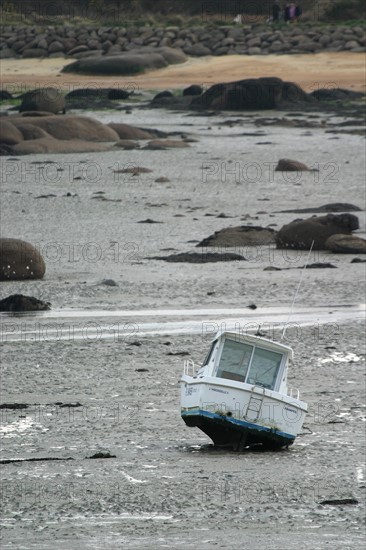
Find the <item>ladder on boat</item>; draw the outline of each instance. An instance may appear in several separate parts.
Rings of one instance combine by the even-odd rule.
[[[262,406],[265,393],[265,389],[261,386],[253,386],[251,390],[251,394],[249,399],[247,408],[245,413],[244,418],[249,421],[256,422],[259,418]],[[254,393],[254,389],[262,391],[262,393],[258,395],[258,393]]]

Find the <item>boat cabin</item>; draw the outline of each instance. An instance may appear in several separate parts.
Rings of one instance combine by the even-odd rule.
[[[287,367],[289,358],[292,358],[292,348],[263,338],[235,333],[225,332],[213,341],[209,352],[197,376],[204,375],[261,387],[282,393],[287,393]]]

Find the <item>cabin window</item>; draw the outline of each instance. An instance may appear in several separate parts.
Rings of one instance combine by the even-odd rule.
[[[216,375],[219,377],[237,381],[244,382],[247,374],[248,367],[252,353],[253,346],[234,341],[229,339],[225,339],[224,345]]]
[[[258,385],[269,389],[273,389],[275,385],[279,369],[283,356],[282,354],[256,347],[253,356],[246,383]]]
[[[212,345],[204,361],[202,366],[204,366],[208,365],[212,357],[212,355],[216,346],[217,342],[217,340],[215,340],[212,344]]]

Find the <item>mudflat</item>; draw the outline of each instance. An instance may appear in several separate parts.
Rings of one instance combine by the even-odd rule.
[[[141,550],[170,548],[180,550],[212,548],[267,550],[364,549],[365,442],[364,433],[365,336],[364,331],[365,255],[353,255],[276,249],[274,245],[196,248],[199,241],[228,226],[256,225],[278,229],[298,217],[311,217],[311,208],[340,201],[360,206],[358,236],[365,238],[364,138],[355,114],[347,117],[328,112],[304,113],[298,112],[197,113],[132,107],[125,111],[83,112],[103,122],[124,122],[189,136],[189,148],[162,150],[140,149],[64,155],[42,154],[3,158],[1,218],[3,236],[23,239],[38,247],[48,267],[42,280],[1,283],[0,298],[19,292],[51,302],[51,311],[22,315],[0,314],[2,353],[1,431],[2,435],[2,549],[40,550],[125,549]],[[202,361],[216,330],[257,331],[279,341],[306,261],[323,265],[306,270],[284,341],[296,351],[288,385],[300,388],[300,397],[310,405],[303,431],[289,450],[262,452],[248,449],[240,453],[214,449],[203,432],[186,427],[180,417],[179,379],[185,358]],[[67,86],[71,75],[59,76],[58,60],[26,61],[31,74],[8,72],[5,79],[31,87],[40,82]],[[214,263],[168,263],[155,257],[198,251],[204,259],[211,252],[240,254],[245,260]],[[197,60],[161,72],[177,71],[170,87],[204,81],[203,69],[211,60]],[[274,171],[280,157],[298,160],[317,171],[285,173]],[[336,80],[335,73],[314,72],[311,79],[303,67],[302,80],[287,72],[297,83]],[[155,73],[139,77],[141,89],[165,87],[169,84]],[[282,55],[265,72],[284,77],[285,59]],[[344,75],[355,70],[345,59],[361,59],[356,54],[331,54],[344,60]],[[115,80],[73,77],[74,86],[92,82],[113,84]],[[229,70],[206,75],[221,81],[240,77]],[[36,69],[37,64],[55,68],[51,76]],[[302,56],[310,66],[319,56]],[[225,65],[231,59],[222,57],[211,62]],[[240,63],[256,63],[256,59],[239,57]],[[308,208],[309,214],[288,211]],[[131,172],[131,166],[149,169]],[[337,85],[351,88],[340,78]]]

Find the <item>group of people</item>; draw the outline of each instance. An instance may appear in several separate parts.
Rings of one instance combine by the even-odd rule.
[[[298,20],[302,13],[301,8],[297,4],[293,3],[286,3],[284,8],[281,8],[280,1],[278,0],[274,0],[272,7],[272,16],[266,21],[269,22],[277,23],[284,20],[287,24],[294,23]],[[232,21],[238,24],[242,24],[244,22],[244,18],[242,14],[238,14]]]
[[[275,0],[272,7],[272,22],[279,22],[282,18],[283,14],[283,20],[287,23],[292,23],[296,22],[301,15],[301,8],[294,3],[287,3],[284,8],[282,14],[282,11],[279,0]]]

